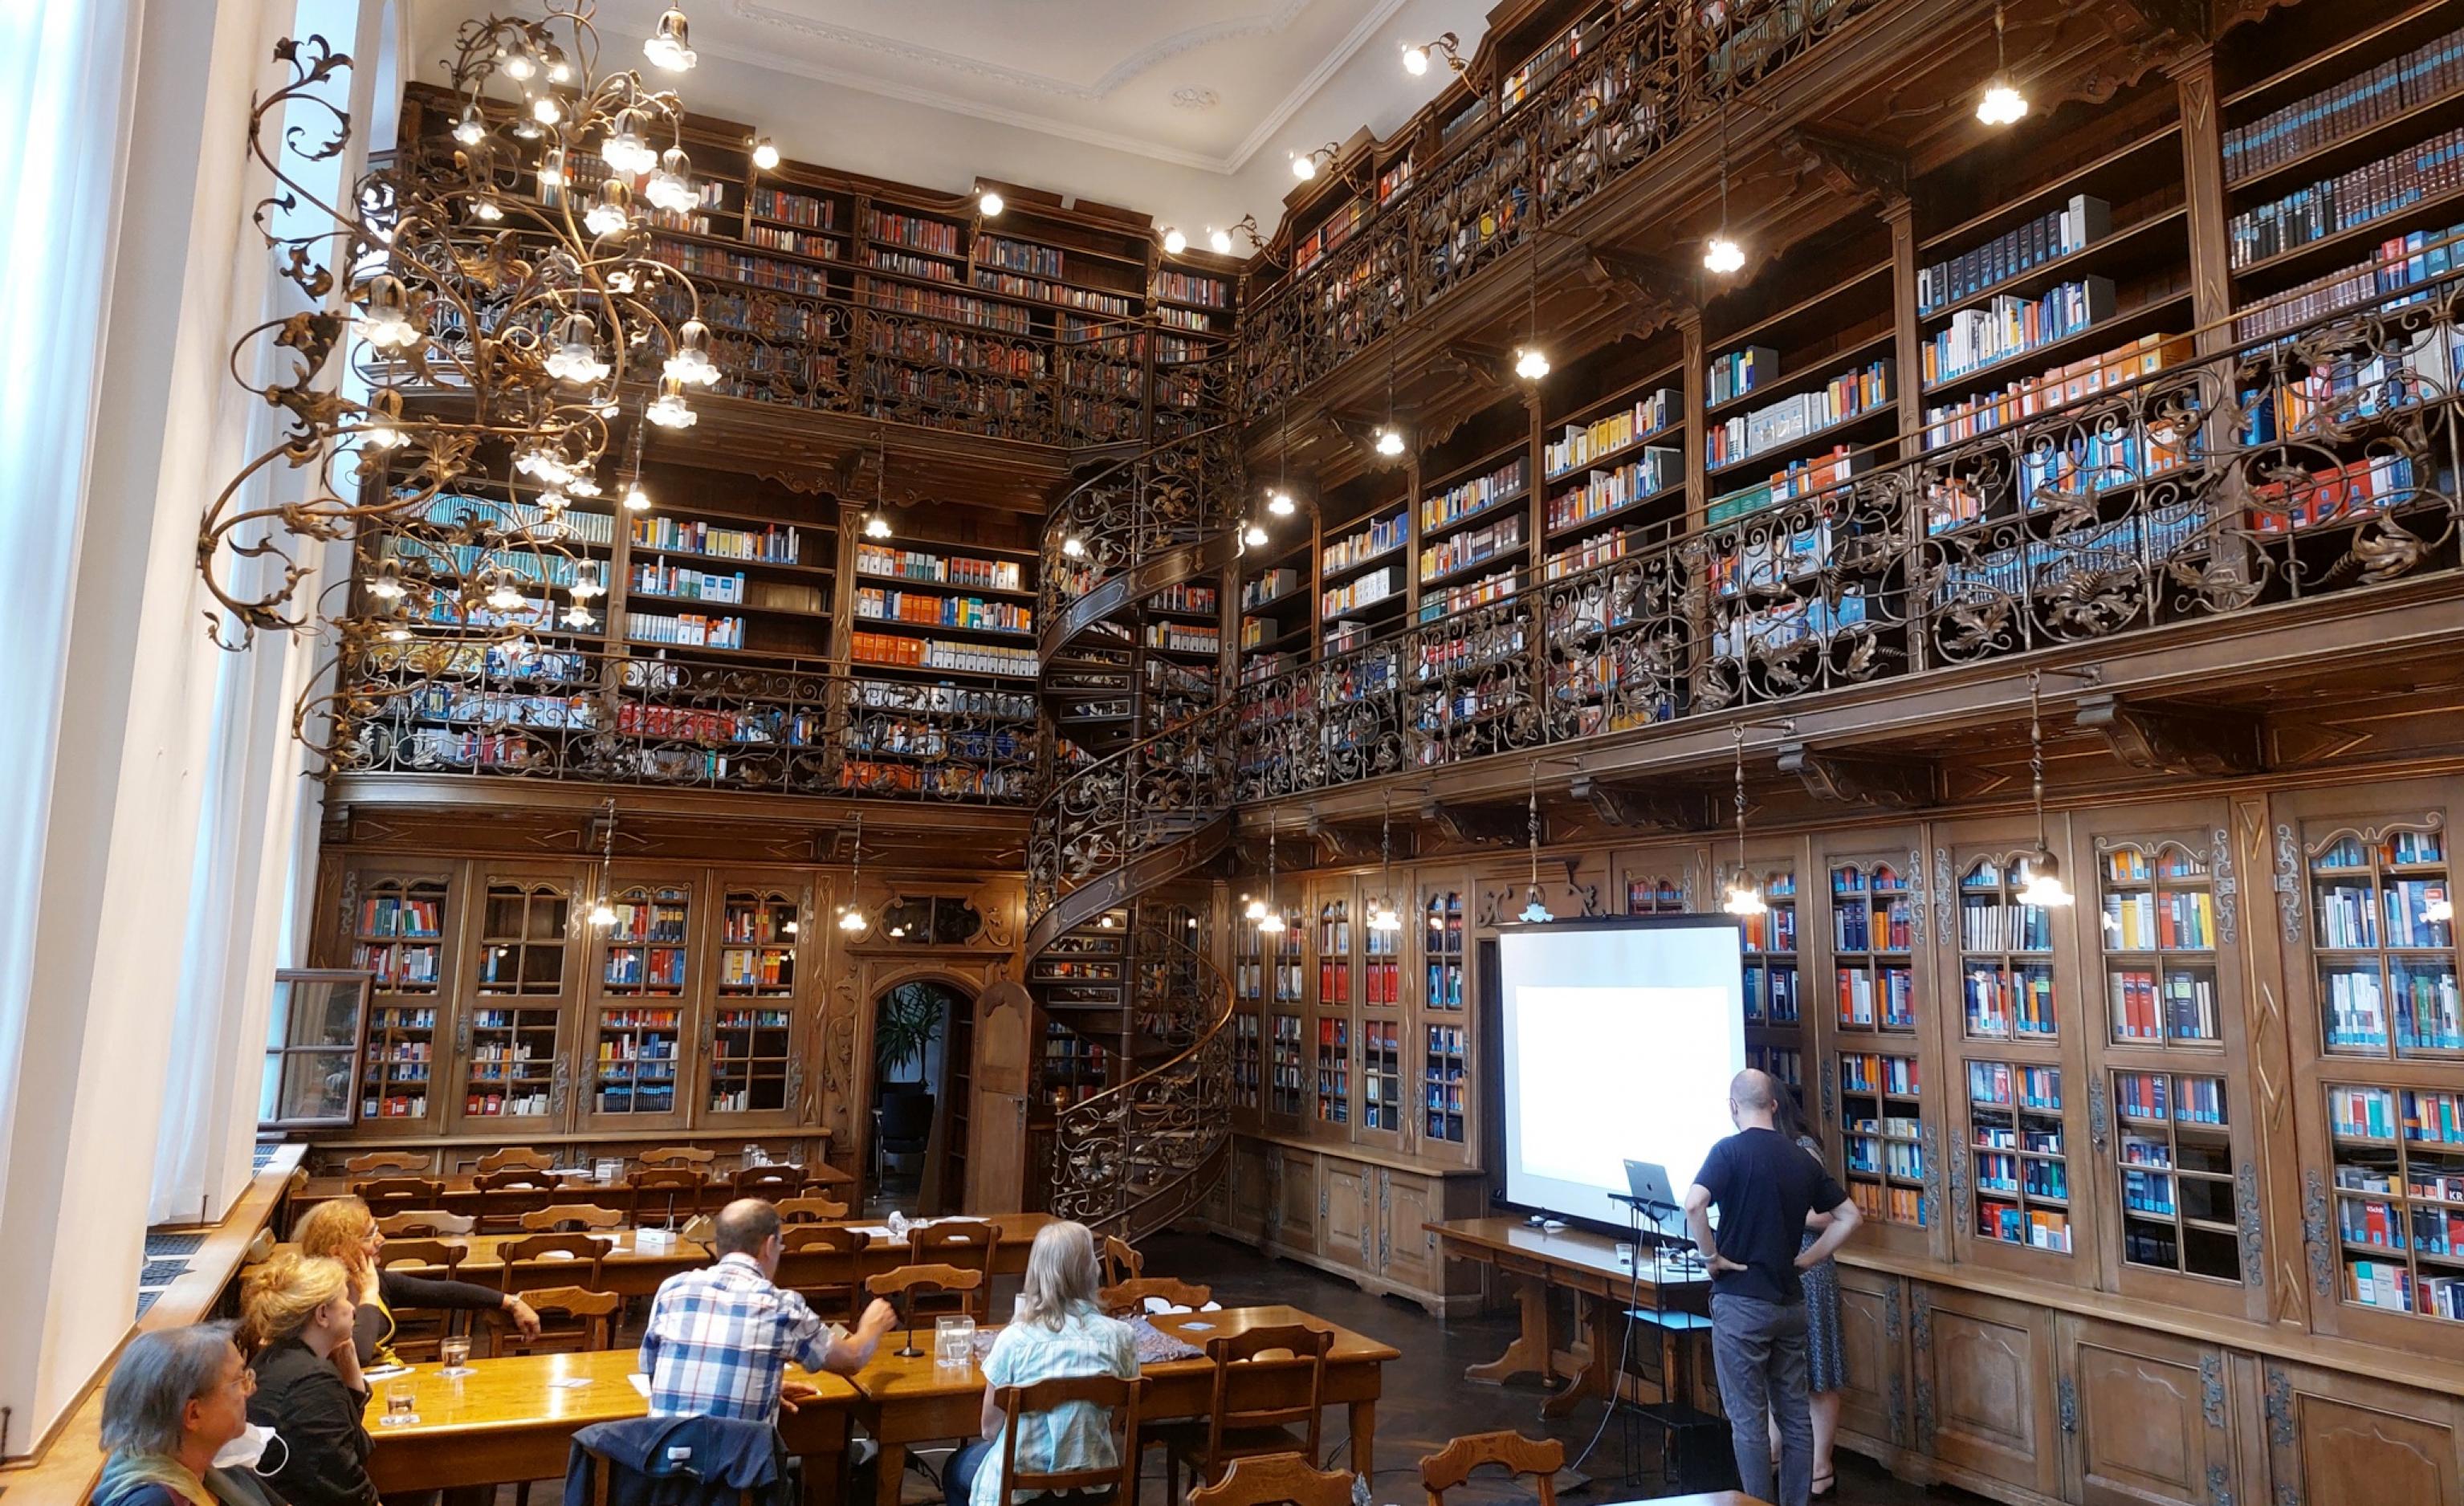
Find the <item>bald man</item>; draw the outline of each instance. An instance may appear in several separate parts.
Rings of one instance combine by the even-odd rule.
[[[1711,1316],[1719,1384],[1744,1495],[1786,1506],[1808,1506],[1814,1455],[1806,1320],[1799,1273],[1831,1256],[1860,1222],[1857,1208],[1819,1163],[1773,1128],[1774,1082],[1767,1074],[1750,1068],[1732,1079],[1728,1106],[1738,1132],[1715,1145],[1684,1199],[1689,1229],[1712,1274]],[[1776,1495],[1768,1435],[1775,1414],[1782,1442]],[[1828,1213],[1829,1221],[1815,1243],[1798,1251],[1810,1216]],[[1707,1213],[1719,1208],[1717,1237]]]

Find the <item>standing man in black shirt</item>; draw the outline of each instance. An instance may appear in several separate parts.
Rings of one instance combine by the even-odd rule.
[[[1813,1458],[1806,1320],[1799,1272],[1832,1255],[1860,1222],[1857,1208],[1818,1162],[1772,1128],[1775,1095],[1771,1078],[1750,1068],[1733,1078],[1728,1106],[1739,1132],[1716,1144],[1684,1199],[1689,1230],[1712,1275],[1711,1315],[1718,1380],[1744,1494],[1785,1506],[1808,1506]],[[1768,1419],[1775,1413],[1782,1440],[1778,1495],[1773,1495]],[[1798,1252],[1810,1213],[1830,1215],[1816,1242]],[[1716,1240],[1707,1212],[1715,1204],[1721,1211]]]

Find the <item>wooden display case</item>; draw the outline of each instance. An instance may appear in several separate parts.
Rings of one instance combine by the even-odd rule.
[[[571,1047],[581,943],[590,901],[581,895],[572,870],[480,866],[473,878],[477,956],[458,1030],[462,1061],[457,1133],[504,1132],[503,1121],[520,1119],[528,1128],[561,1130],[569,1127],[572,1079],[566,1053]]]
[[[1909,1254],[1930,1251],[1940,1242],[1943,1220],[1940,1110],[1942,1059],[1930,1046],[1934,1009],[1926,937],[1949,920],[1947,912],[1930,922],[1920,834],[1861,833],[1837,844],[1816,841],[1815,868],[1823,886],[1818,973],[1826,985],[1822,1113],[1837,1132],[1834,1168],[1868,1220],[1876,1246]]]
[[[729,875],[718,885],[715,938],[705,946],[715,956],[703,1003],[704,1069],[697,1122],[714,1126],[783,1127],[797,1124],[803,1112],[804,1042],[803,959],[812,952],[805,936],[816,915],[809,885],[787,875],[768,884],[744,875]]]
[[[341,917],[351,968],[371,973],[371,990],[356,1073],[357,1116],[362,1124],[394,1133],[424,1130],[437,1123],[444,1107],[452,979],[460,897],[451,866],[398,869],[355,865],[345,877]]]

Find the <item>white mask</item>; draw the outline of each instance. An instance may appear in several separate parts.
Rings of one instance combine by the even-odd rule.
[[[248,1424],[243,1432],[218,1451],[212,1461],[212,1467],[218,1469],[247,1469],[260,1473],[276,1473],[258,1470],[259,1463],[271,1445],[276,1441],[276,1433],[273,1428]],[[286,1463],[288,1456],[288,1445],[284,1444]]]

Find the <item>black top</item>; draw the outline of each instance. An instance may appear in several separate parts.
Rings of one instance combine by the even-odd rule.
[[[1719,1214],[1716,1243],[1720,1255],[1748,1267],[1745,1271],[1717,1273],[1713,1278],[1713,1295],[1741,1296],[1790,1305],[1802,1301],[1802,1284],[1794,1265],[1809,1211],[1831,1211],[1848,1199],[1824,1168],[1802,1148],[1770,1128],[1746,1128],[1715,1145],[1695,1181],[1708,1191]]]
[[[257,1377],[257,1389],[247,1405],[251,1422],[274,1429],[288,1451],[278,1470],[265,1475],[293,1506],[378,1506],[379,1495],[364,1468],[372,1445],[362,1421],[369,1393],[347,1387],[330,1362],[313,1352],[297,1336],[266,1346],[250,1363]]]
[[[392,1310],[406,1307],[449,1310],[496,1311],[503,1305],[503,1293],[470,1282],[424,1278],[395,1270],[384,1270],[378,1276],[378,1303],[361,1303],[355,1315],[354,1346],[363,1366],[390,1359],[390,1345],[396,1326]]]

